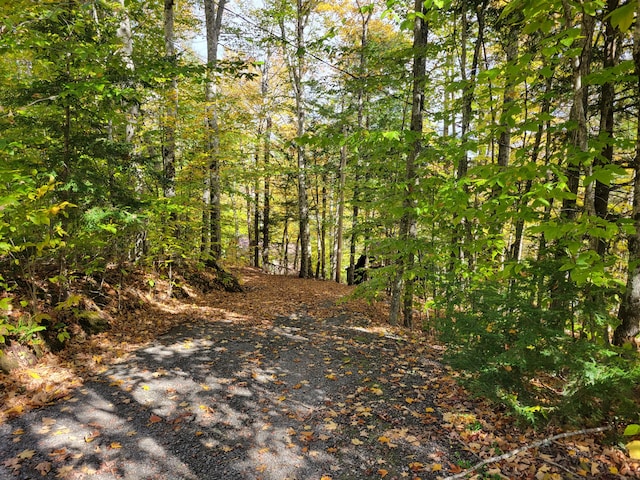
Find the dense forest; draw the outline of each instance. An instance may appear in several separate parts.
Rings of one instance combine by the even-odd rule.
[[[360,284],[356,291],[373,300],[390,302],[390,324],[433,332],[448,345],[448,359],[476,391],[503,403],[530,421],[550,416],[599,422],[613,412],[636,422],[639,372],[635,339],[640,331],[640,85],[640,3],[636,0],[335,0],[266,0],[262,2],[195,0],[18,0],[2,3],[0,38],[0,342],[11,342],[48,327],[64,342],[70,334],[50,310],[73,304],[70,285],[81,276],[99,279],[110,269],[147,268],[168,274],[188,263],[208,267],[248,264],[268,272]],[[49,312],[35,279],[55,285],[59,294],[49,300]]]

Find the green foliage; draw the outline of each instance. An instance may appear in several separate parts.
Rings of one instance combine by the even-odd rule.
[[[440,325],[444,340],[450,345],[446,360],[466,373],[465,381],[473,391],[506,405],[521,418],[531,423],[552,418],[572,422],[599,423],[614,414],[622,418],[633,418],[636,414],[635,387],[640,379],[640,370],[636,355],[589,339],[586,332],[571,334],[567,327],[567,313],[536,305],[535,287],[537,279],[529,272],[530,278],[524,277],[508,289],[498,284],[486,284],[470,293],[473,298],[474,311],[453,311],[451,319],[442,321]]]

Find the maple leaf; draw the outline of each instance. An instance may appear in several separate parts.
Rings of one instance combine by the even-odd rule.
[[[28,449],[21,452],[21,453],[17,455],[18,458],[23,459],[28,459],[32,458],[35,454],[36,453],[34,450],[30,450]]]
[[[118,449],[122,448],[122,445],[118,442],[113,442],[110,444],[110,448],[113,449]]]

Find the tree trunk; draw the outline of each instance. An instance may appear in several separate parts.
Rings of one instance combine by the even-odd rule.
[[[271,151],[271,142],[270,138],[272,129],[272,120],[270,114],[267,114],[264,144],[263,158],[265,171],[264,182],[263,220],[262,241],[262,262],[264,271],[268,270],[269,260],[270,232],[270,179],[268,170],[270,161]]]
[[[636,93],[637,129],[636,134],[635,157],[632,164],[634,171],[633,198],[633,209],[632,214],[635,227],[635,233],[629,237],[628,244],[629,253],[627,286],[618,313],[618,318],[621,323],[614,331],[613,344],[620,345],[632,341],[640,332],[640,20],[640,1],[636,5],[636,20],[634,34],[634,46],[633,55],[635,66],[635,72],[637,84]]]
[[[393,283],[392,298],[389,322],[393,325],[397,324],[399,312],[401,292],[405,272],[413,268],[415,257],[414,251],[417,232],[417,220],[415,210],[416,204],[415,191],[418,181],[416,162],[422,148],[424,95],[426,80],[426,56],[425,49],[428,38],[428,29],[426,21],[420,16],[416,16],[414,26],[413,90],[410,132],[411,148],[406,158],[405,177],[407,188],[403,203],[404,209],[400,227],[400,236],[404,241],[405,250],[399,253],[396,277]],[[413,305],[414,281],[411,277],[405,280],[403,300],[404,314],[404,326],[409,328],[413,327]],[[422,0],[415,0],[415,11],[426,15],[426,9]]]
[[[347,149],[346,144],[342,144],[340,152],[340,160],[338,176],[338,194],[337,217],[336,243],[335,252],[335,281],[340,284],[341,281],[342,262],[343,250],[343,233],[344,213],[345,193],[347,154]],[[347,134],[346,126],[343,126],[343,134],[346,138]]]
[[[206,108],[206,119],[205,123],[207,135],[207,149],[208,161],[203,199],[205,202],[203,218],[207,216],[209,220],[203,222],[203,228],[208,230],[202,234],[209,240],[204,243],[206,248],[205,255],[209,255],[216,260],[220,258],[221,254],[221,194],[219,157],[220,141],[220,132],[218,122],[218,114],[215,105],[217,90],[214,74],[214,70],[217,64],[219,38],[222,25],[222,18],[227,0],[218,0],[217,4],[212,0],[204,0],[206,30],[208,75],[205,94]]]
[[[176,147],[175,132],[178,116],[178,103],[177,80],[174,73],[172,73],[170,85],[167,96],[162,124],[163,135],[162,142],[163,174],[163,195],[167,198],[171,198],[175,197],[175,176],[176,172],[175,161],[175,153]],[[174,14],[175,0],[164,0],[164,29],[165,55],[167,60],[171,67],[175,67],[176,59],[174,32]]]
[[[365,84],[364,84],[367,62],[366,50],[368,42],[368,29],[370,20],[373,14],[373,8],[365,9],[364,10],[360,0],[356,0],[356,5],[359,11],[361,20],[359,61],[358,70],[357,110],[357,125],[358,131],[363,131],[364,124]],[[352,228],[350,244],[349,267],[347,271],[347,282],[350,286],[354,284],[354,280],[356,257],[358,238],[358,229],[360,209],[359,206],[360,198],[362,171],[365,170],[361,156],[359,153],[356,157],[356,171],[354,181],[352,216]]]

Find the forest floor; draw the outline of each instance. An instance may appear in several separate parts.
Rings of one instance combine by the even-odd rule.
[[[71,341],[60,353],[45,355],[38,363],[0,377],[0,479],[62,478],[67,479],[331,479],[425,479],[452,478],[484,460],[552,437],[562,431],[550,427],[543,431],[522,428],[499,408],[474,398],[456,384],[456,373],[439,362],[444,348],[422,333],[389,328],[384,305],[348,299],[353,288],[329,282],[266,275],[249,268],[235,271],[242,279],[244,293],[209,292],[176,299],[160,295],[163,283],[139,282],[137,294],[120,301],[109,331]],[[580,434],[552,440],[476,470],[465,478],[559,479],[580,478],[616,479],[640,478],[640,468],[603,434]]]

